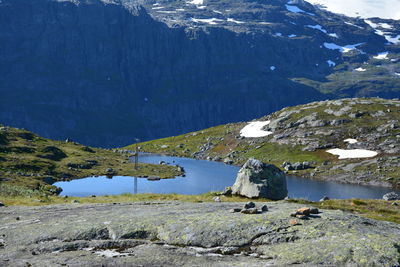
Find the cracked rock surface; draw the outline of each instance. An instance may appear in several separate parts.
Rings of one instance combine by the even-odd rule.
[[[306,220],[301,220],[296,226],[290,223],[290,213],[303,206],[283,201],[268,203],[269,211],[261,214],[251,215],[229,212],[230,209],[241,207],[244,203],[197,203],[163,202],[100,204],[80,205],[61,205],[37,207],[1,207],[0,212],[0,266],[6,266],[179,266],[255,266],[304,264],[371,266],[398,266],[400,257],[400,225],[368,219],[340,211],[324,210]]]

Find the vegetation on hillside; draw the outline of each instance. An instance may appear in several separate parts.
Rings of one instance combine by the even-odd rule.
[[[309,162],[312,168],[296,170],[288,170],[288,173],[318,179],[329,179],[345,182],[400,187],[400,126],[399,122],[400,114],[400,101],[375,98],[359,98],[317,102],[299,106],[289,107],[259,119],[261,121],[272,121],[265,129],[274,132],[270,136],[255,138],[245,138],[240,136],[240,132],[247,123],[238,123],[223,125],[183,135],[146,142],[139,144],[141,151],[188,157],[221,161],[233,164],[242,165],[248,158],[253,157],[276,165],[283,168],[283,162]],[[339,160],[337,156],[327,153],[328,148],[355,149],[369,149],[379,152],[378,156],[372,159],[351,159]],[[349,144],[343,141],[349,138],[354,138],[358,140],[358,144]]]
[[[97,148],[93,148],[81,145],[72,141],[56,141],[40,137],[26,130],[19,129],[8,127],[0,127],[0,195],[17,195],[54,194],[59,193],[59,189],[52,185],[54,182],[94,176],[158,176],[162,178],[171,178],[181,174],[180,169],[174,166],[143,164],[139,163],[136,170],[129,159],[130,154],[125,154],[114,151]]]

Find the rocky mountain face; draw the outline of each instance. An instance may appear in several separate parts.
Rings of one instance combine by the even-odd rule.
[[[28,128],[46,137],[62,139],[69,137],[85,144],[103,146],[115,146],[131,143],[135,137],[145,140],[178,134],[228,122],[248,120],[277,110],[283,107],[318,100],[348,96],[400,97],[400,78],[399,47],[400,22],[392,20],[350,18],[330,13],[302,1],[223,0],[219,1],[203,0],[165,0],[161,1],[129,0],[120,1],[82,0],[2,0],[0,4],[0,68],[2,75],[0,82],[0,122],[6,125]]]
[[[262,161],[274,164],[291,175],[301,176],[314,179],[329,180],[345,183],[400,187],[400,99],[389,100],[377,98],[352,98],[328,101],[322,101],[286,108],[279,111],[250,122],[228,124],[178,136],[156,140],[140,144],[142,151],[160,153],[211,160],[240,165],[246,162],[249,158],[253,157]]]

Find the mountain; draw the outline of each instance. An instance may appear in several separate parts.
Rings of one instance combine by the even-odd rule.
[[[140,163],[135,170],[134,164],[129,161],[129,154],[119,152],[123,151],[112,151],[84,146],[72,141],[59,141],[46,139],[26,130],[9,127],[0,126],[0,196],[27,196],[49,194],[58,194],[62,189],[51,185],[56,182],[95,176],[112,176],[116,175],[129,176],[158,176],[162,178],[169,178],[181,174],[181,170],[172,166],[144,164]]]
[[[353,98],[338,100],[315,102],[304,105],[289,107],[250,122],[228,124],[178,136],[151,141],[140,144],[141,151],[220,161],[231,164],[243,164],[248,158],[253,157],[277,165],[291,175],[301,176],[314,179],[329,180],[345,183],[386,186],[395,188],[400,186],[400,121],[400,99],[387,100],[378,98]]]
[[[400,22],[396,20],[350,18],[332,13],[303,1],[263,0],[241,0],[201,1],[165,0],[161,1],[127,0],[120,1],[102,0],[2,0],[0,4],[0,69],[2,76],[0,80],[0,122],[6,125],[27,128],[44,136],[59,139],[71,138],[85,144],[99,146],[121,146],[131,143],[136,138],[146,140],[179,134],[229,122],[249,120],[291,105],[303,104],[312,101],[350,97],[366,97],[375,96],[391,98],[400,96]]]

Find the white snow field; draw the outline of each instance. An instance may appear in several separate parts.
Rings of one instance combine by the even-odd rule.
[[[365,43],[360,43],[352,45],[341,46],[334,43],[328,43],[326,42],[323,44],[325,48],[332,50],[338,50],[343,53],[347,53],[353,50],[357,49],[357,47]]]
[[[270,121],[254,121],[256,122],[251,122],[243,128],[240,132],[240,136],[247,138],[251,138],[264,137],[272,134],[272,132],[262,130],[263,127],[270,124]]]
[[[325,9],[332,12],[346,15],[352,17],[358,17],[367,18],[378,17],[388,19],[400,19],[400,0],[305,0],[312,4],[317,4],[325,6]]]
[[[188,4],[199,5],[203,5],[203,2],[205,1],[201,0],[194,0],[187,2]]]
[[[380,53],[376,56],[372,57],[375,59],[379,59],[381,60],[385,59],[388,59],[388,54],[390,53],[386,52],[381,52],[383,53]]]
[[[332,149],[325,151],[331,154],[339,156],[339,159],[345,159],[364,158],[369,158],[374,157],[379,154],[378,153],[374,151],[361,149],[355,149],[347,150],[341,149],[335,148],[337,149]]]
[[[357,68],[354,70],[360,72],[364,72],[367,70],[361,67],[358,68]]]

